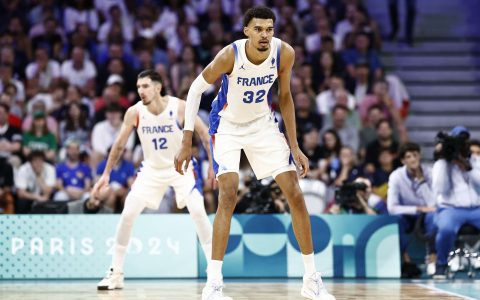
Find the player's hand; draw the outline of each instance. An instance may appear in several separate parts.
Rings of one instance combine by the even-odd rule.
[[[298,147],[296,148],[292,148],[291,152],[295,162],[300,171],[300,177],[303,178],[306,176],[309,171],[309,164],[308,159]]]
[[[212,166],[210,165],[208,169],[207,182],[208,186],[212,188],[212,189],[216,189],[217,187],[217,182],[216,180],[214,171]]]
[[[174,161],[175,170],[182,175],[187,171],[192,155],[192,149],[191,145],[186,145],[182,143],[182,145],[179,151],[175,156]]]
[[[99,199],[101,197],[101,193],[104,189],[109,188],[109,179],[110,179],[108,175],[103,174],[95,184],[92,190],[91,195],[95,198]]]

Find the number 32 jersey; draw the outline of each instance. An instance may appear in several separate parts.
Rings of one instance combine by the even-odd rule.
[[[144,157],[143,163],[156,169],[170,168],[174,166],[174,156],[180,148],[183,135],[183,131],[178,122],[178,98],[171,96],[166,96],[168,99],[168,103],[165,109],[160,114],[155,115],[148,111],[147,107],[140,101],[135,104],[137,112],[137,131],[141,144]]]
[[[230,74],[222,74],[222,80],[221,87],[217,96],[212,104],[212,109],[210,115],[210,135],[216,134],[221,118],[233,123],[247,123],[267,115],[271,113],[271,104],[272,100],[271,89],[273,84],[278,76],[278,72],[280,64],[280,58],[281,40],[277,38],[272,38],[269,51],[270,51],[268,58],[259,65],[255,65],[248,60],[245,49],[247,39],[238,40],[232,43],[235,59],[233,70]]]

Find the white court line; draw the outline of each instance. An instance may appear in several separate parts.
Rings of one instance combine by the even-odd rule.
[[[448,294],[452,296],[454,296],[469,300],[478,300],[478,298],[473,298],[459,294],[457,293],[444,290],[443,289],[428,285],[424,284],[416,283],[415,284],[424,288],[440,292]]]

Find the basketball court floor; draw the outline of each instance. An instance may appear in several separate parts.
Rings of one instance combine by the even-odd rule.
[[[96,280],[56,280],[0,281],[0,300],[14,300],[47,299],[51,300],[76,299],[123,300],[138,299],[201,300],[200,296],[204,282],[199,280],[127,280],[124,290],[102,291],[96,291]],[[463,280],[447,281],[415,280],[411,281],[389,280],[335,280],[327,279],[324,284],[335,295],[337,300],[407,300],[412,299],[421,300],[433,299],[437,300],[452,299],[480,299],[480,280]],[[265,300],[269,299],[282,300],[299,300],[304,299],[299,295],[301,280],[251,280],[226,280],[225,294],[236,300]]]

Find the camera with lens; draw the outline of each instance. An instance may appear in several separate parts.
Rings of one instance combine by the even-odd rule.
[[[245,205],[244,210],[245,213],[254,213],[258,214],[273,213],[275,212],[271,194],[271,189],[270,185],[265,185],[259,180],[253,180],[248,184],[249,191],[242,197],[241,202]]]
[[[357,191],[367,191],[367,184],[360,182],[354,182],[352,183],[345,183],[341,186],[336,189],[335,194],[335,199],[336,203],[345,208],[351,208],[360,202],[357,197]]]
[[[465,166],[467,170],[470,170],[471,168],[468,158],[470,155],[468,140],[468,135],[464,134],[460,134],[456,136],[450,135],[444,132],[438,132],[436,139],[436,144],[441,144],[441,150],[435,153],[435,159],[442,158],[449,162],[456,160],[462,162]]]

